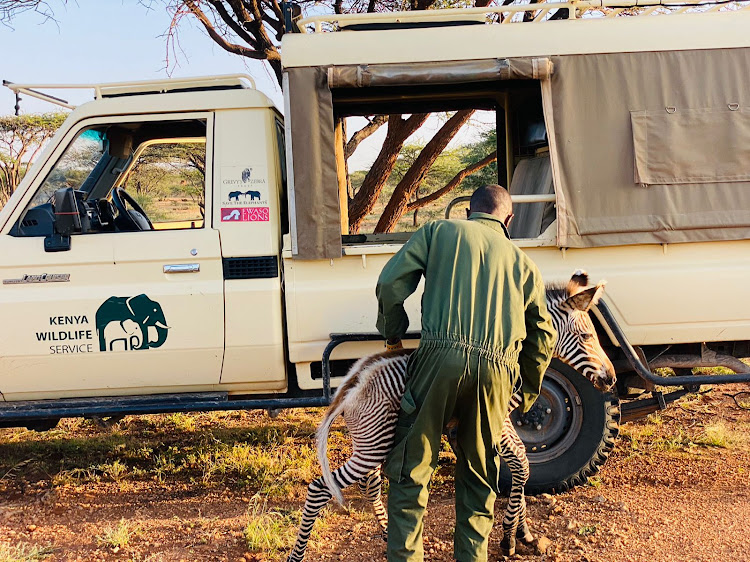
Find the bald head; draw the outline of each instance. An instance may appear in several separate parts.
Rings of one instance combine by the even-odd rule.
[[[490,184],[481,187],[475,190],[471,197],[469,213],[479,212],[493,215],[504,222],[512,216],[512,204],[511,197],[507,190],[499,185],[495,184]]]

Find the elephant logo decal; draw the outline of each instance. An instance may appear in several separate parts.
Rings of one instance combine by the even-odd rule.
[[[139,349],[157,348],[163,345],[167,339],[169,327],[166,323],[165,317],[160,304],[152,300],[144,294],[131,297],[109,297],[98,309],[95,316],[97,333],[99,339],[100,351],[125,351]]]
[[[260,200],[261,196],[260,192],[258,191],[257,191],[250,190],[245,192],[245,197],[250,196],[251,201],[256,199]]]
[[[229,201],[233,200],[238,201],[239,201],[239,197],[240,195],[244,195],[242,191],[233,191],[228,194]]]
[[[244,169],[241,175],[242,181],[244,183],[248,182],[251,178],[252,172],[252,168],[247,168],[245,169]]]

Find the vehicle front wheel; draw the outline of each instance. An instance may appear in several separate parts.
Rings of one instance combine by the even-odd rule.
[[[561,493],[584,483],[604,465],[619,433],[620,408],[618,398],[613,394],[599,391],[577,371],[557,360],[553,360],[545,375],[540,395],[530,411],[522,415],[518,410],[510,414],[514,425],[525,446],[530,465],[530,477],[526,487],[526,494]],[[501,473],[501,488],[510,489],[510,472],[504,464]]]

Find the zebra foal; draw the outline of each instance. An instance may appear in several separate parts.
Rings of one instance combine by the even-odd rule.
[[[407,359],[412,350],[400,350],[380,353],[358,360],[351,368],[336,392],[317,433],[318,455],[323,475],[309,484],[298,535],[287,562],[301,562],[314,524],[321,510],[334,497],[343,506],[342,489],[356,483],[367,500],[372,503],[378,524],[383,534],[387,533],[387,516],[382,502],[380,466],[392,448],[400,401],[405,389]],[[587,289],[588,275],[578,270],[566,286],[550,285],[546,288],[547,304],[558,336],[553,355],[580,372],[602,391],[614,385],[614,368],[601,347],[588,311],[603,293],[603,283]],[[529,465],[524,446],[509,415],[521,402],[520,395],[514,395],[511,399],[498,446],[501,456],[511,472],[511,486],[508,504],[502,521],[503,533],[501,548],[504,554],[514,554],[516,538],[527,543],[533,540],[526,518],[524,487],[529,477]],[[353,455],[337,470],[331,472],[327,456],[327,439],[330,428],[337,415],[343,416],[352,440]]]

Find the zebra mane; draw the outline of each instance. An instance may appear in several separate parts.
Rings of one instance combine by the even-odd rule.
[[[567,283],[556,282],[553,282],[545,284],[545,289],[547,300],[549,303],[556,302],[561,302],[570,297],[567,286]]]

